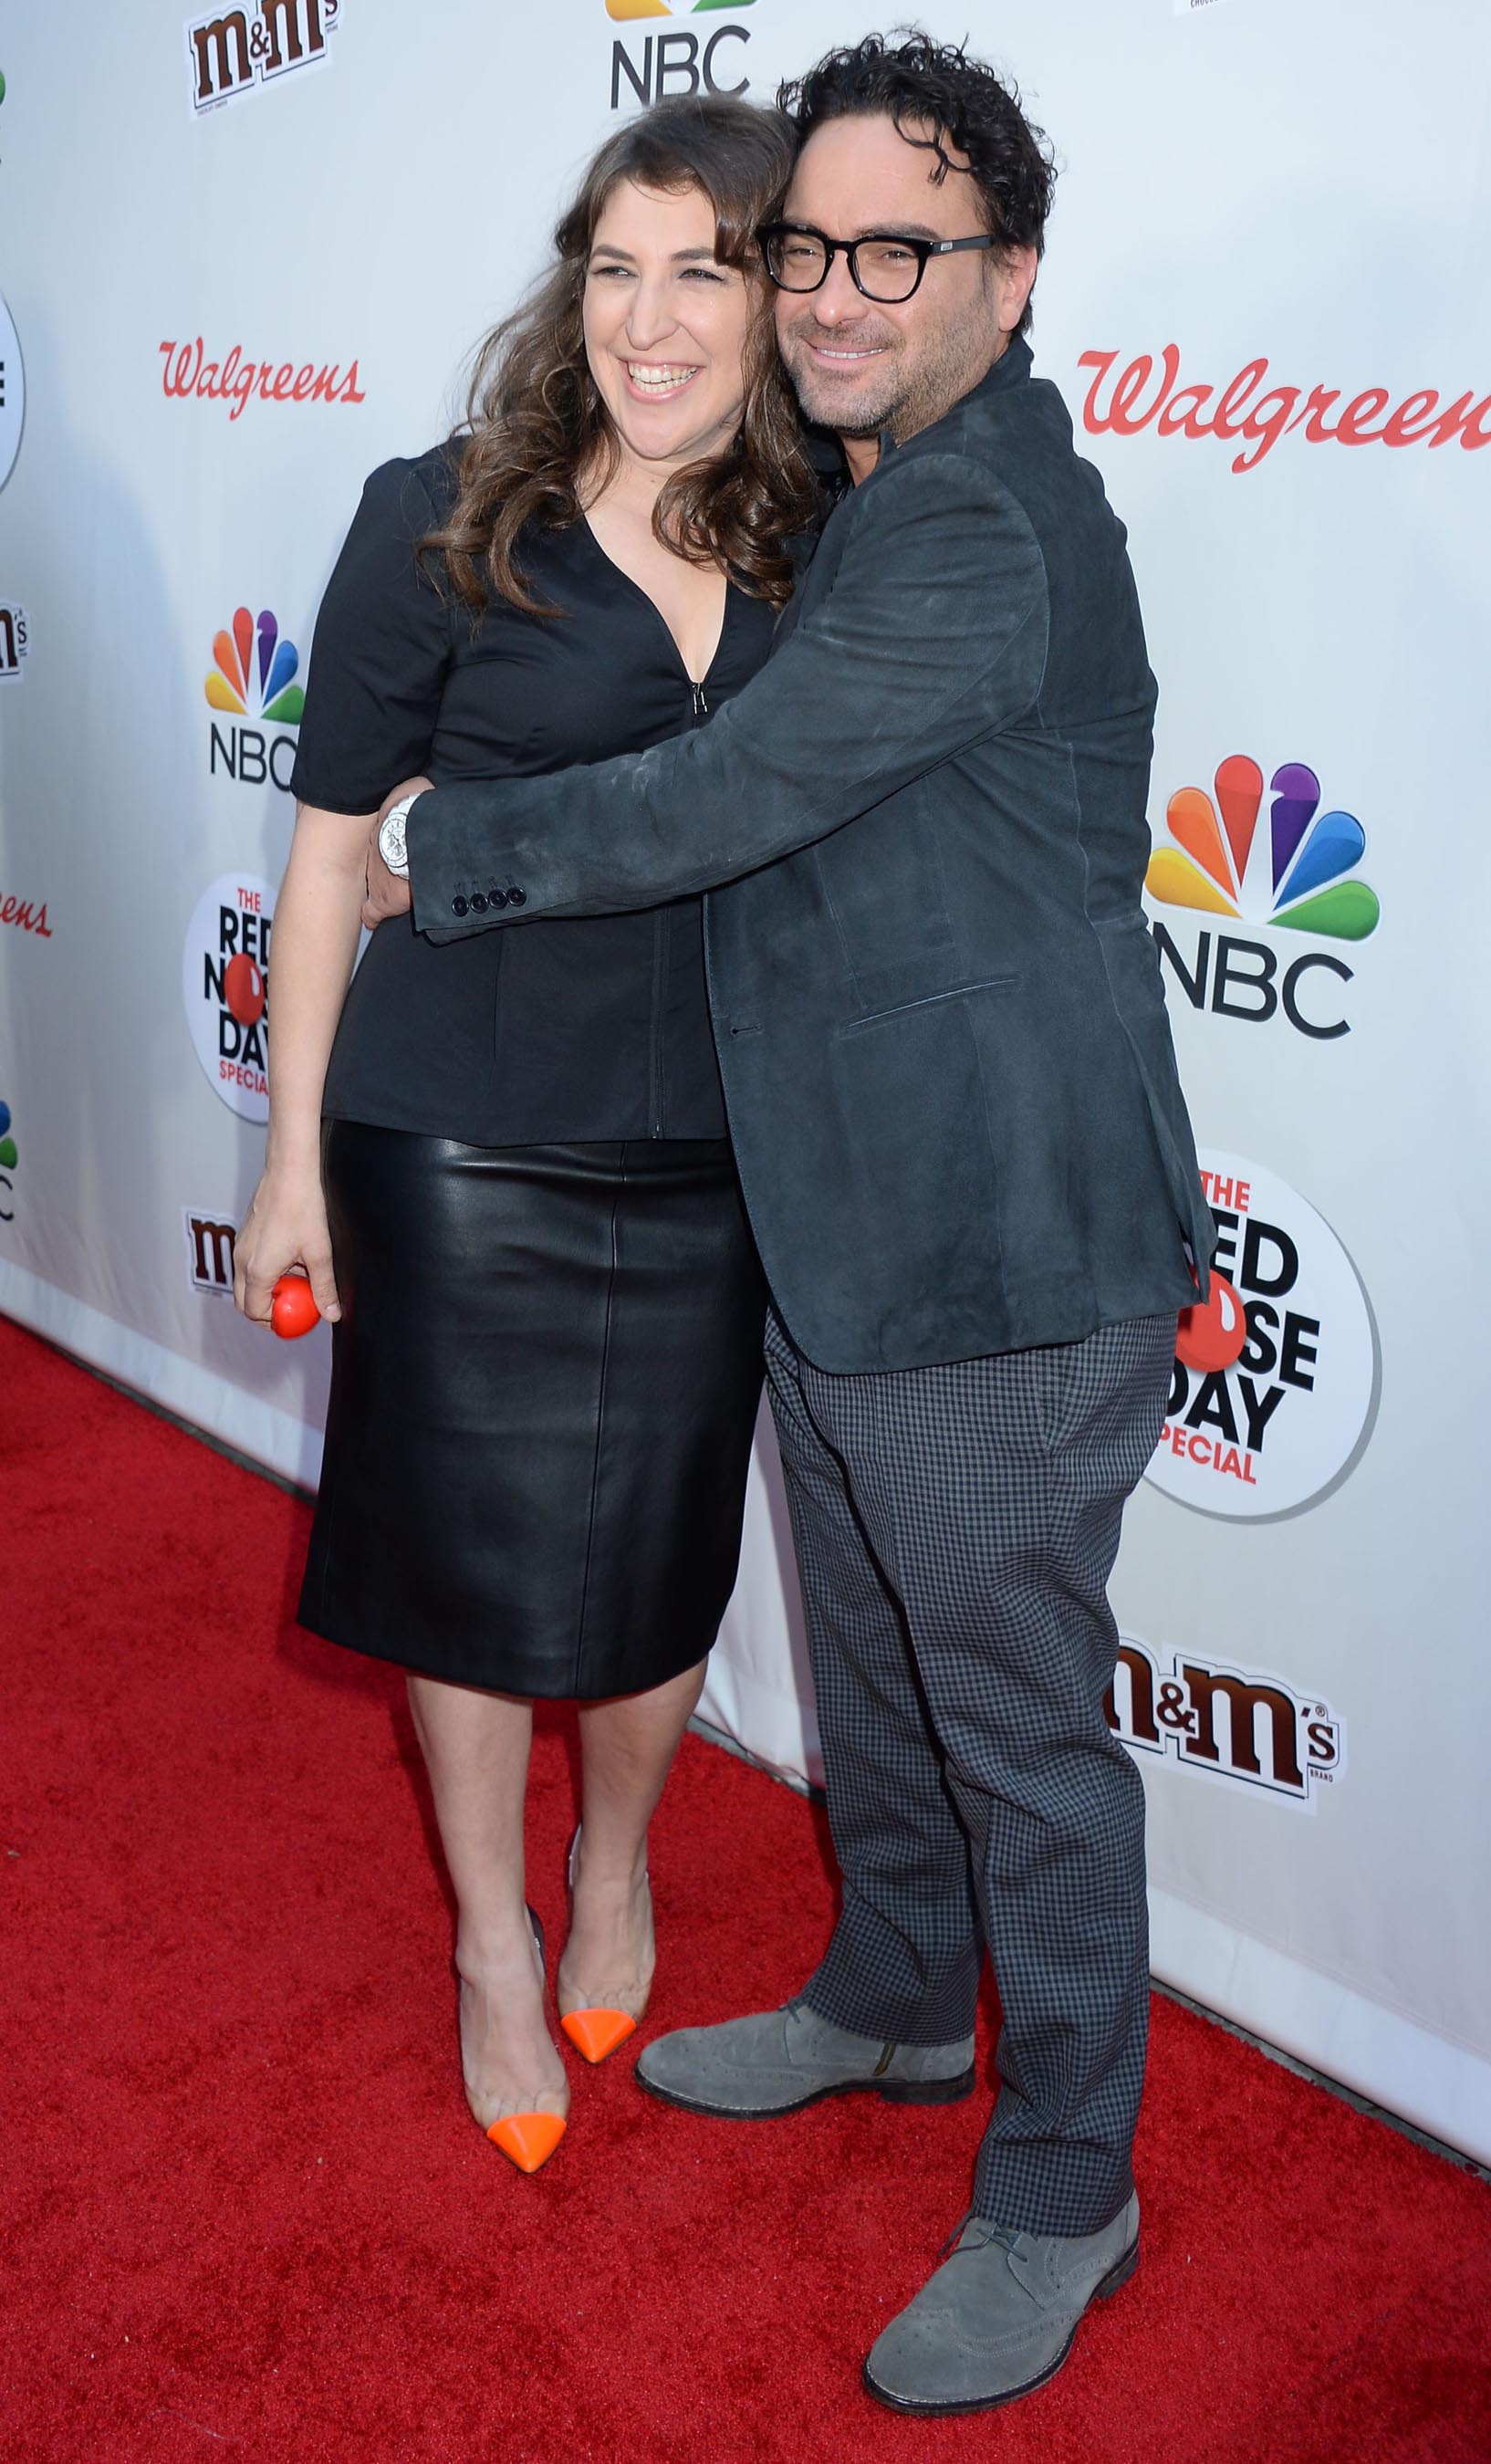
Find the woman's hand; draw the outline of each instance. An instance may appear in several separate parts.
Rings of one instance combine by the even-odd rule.
[[[422,775],[404,781],[386,795],[369,836],[362,920],[363,928],[372,933],[384,920],[407,913],[412,903],[408,880],[392,874],[383,860],[378,840],[384,821],[399,803],[429,790],[433,782]]]
[[[274,1286],[282,1274],[298,1270],[307,1276],[320,1315],[335,1322],[340,1317],[324,1197],[318,1172],[292,1175],[269,1170],[259,1183],[235,1245],[234,1298],[238,1310],[258,1324],[270,1325]]]

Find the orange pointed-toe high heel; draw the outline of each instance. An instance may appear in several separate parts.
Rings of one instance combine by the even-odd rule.
[[[567,2038],[588,2062],[595,2066],[603,2061],[634,2033],[638,2022],[619,2008],[585,2007],[561,2016],[560,2026]]]
[[[489,2126],[485,2136],[526,2175],[537,2172],[555,2152],[567,2128],[567,2117],[544,2111],[533,2110],[503,2117]],[[546,1969],[543,1929],[537,1915],[530,1906],[527,1911],[534,1937],[535,1950],[542,1979]]]
[[[560,2016],[560,2028],[576,2050],[592,2065],[598,2065],[635,2033],[639,2021],[621,2008],[589,2005]],[[581,1830],[578,1826],[569,1849],[567,1872],[568,1886],[573,1900],[575,1859]]]
[[[549,2160],[567,2130],[566,2118],[538,2110],[503,2117],[490,2126],[486,2134],[490,2141],[524,2173],[535,2173]]]

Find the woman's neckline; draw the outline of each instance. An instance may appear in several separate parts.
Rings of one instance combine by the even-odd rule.
[[[669,643],[677,665],[691,686],[697,692],[707,686],[723,649],[731,613],[732,588],[728,573],[724,574],[724,591],[719,630],[702,675],[695,676],[665,613],[650,592],[610,552],[595,531],[588,510],[581,512],[581,520],[592,547],[613,573],[651,610]]]

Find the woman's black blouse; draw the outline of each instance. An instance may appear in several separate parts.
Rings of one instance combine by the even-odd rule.
[[[443,581],[439,556],[418,564],[418,540],[445,521],[455,492],[449,448],[372,473],[317,618],[293,791],[302,803],[342,813],[373,812],[401,779],[423,771],[434,781],[531,775],[647,748],[683,732],[739,691],[766,659],[774,611],[731,586],[719,649],[697,694],[664,619],[647,594],[608,559],[585,523],[523,539],[520,560],[538,599],[563,613],[535,619],[496,600],[478,624]],[[690,897],[654,910],[594,919],[544,919],[433,947],[402,917],[373,934],[348,992],[324,1084],[323,1115],[487,1145],[724,1136],[725,1120],[705,989],[701,900]]]

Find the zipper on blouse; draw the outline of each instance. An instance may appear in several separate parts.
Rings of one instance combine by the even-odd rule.
[[[696,724],[709,716],[709,706],[702,684],[691,678],[693,721]]]

